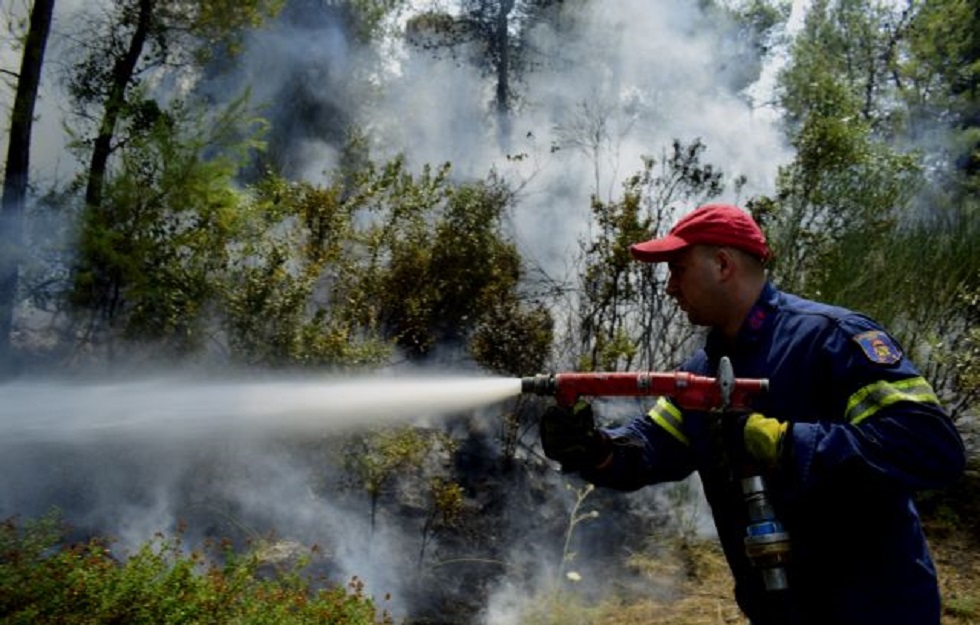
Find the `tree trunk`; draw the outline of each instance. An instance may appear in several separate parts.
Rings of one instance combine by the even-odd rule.
[[[497,49],[498,57],[496,95],[496,110],[498,122],[498,140],[501,147],[505,152],[509,152],[511,135],[510,103],[510,93],[509,80],[511,68],[509,55],[510,49],[510,40],[508,28],[510,14],[514,7],[515,0],[502,0],[499,5],[494,28],[494,45]]]
[[[95,140],[88,175],[85,198],[88,209],[96,208],[101,205],[103,187],[109,158],[112,151],[112,142],[117,124],[124,108],[126,90],[130,83],[148,38],[155,0],[140,0],[137,22],[125,55],[117,59],[113,69],[112,82],[103,115],[98,134]]]
[[[114,61],[111,83],[98,133],[95,139],[88,172],[85,196],[85,210],[90,213],[102,211],[103,190],[117,126],[126,106],[126,91],[133,78],[136,68],[149,36],[156,0],[139,0],[137,20],[125,54]],[[106,271],[105,267],[92,266],[91,293],[85,298],[93,311],[111,323],[118,304],[119,278]]]
[[[31,12],[29,30],[25,44],[11,119],[2,201],[0,208],[0,371],[11,366],[11,335],[20,261],[23,247],[23,215],[28,183],[31,136],[34,112],[47,40],[50,30],[55,0],[35,0]]]

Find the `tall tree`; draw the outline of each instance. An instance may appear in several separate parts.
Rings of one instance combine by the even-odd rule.
[[[467,60],[494,79],[494,111],[497,127],[498,142],[504,151],[508,151],[511,137],[510,119],[516,97],[514,84],[532,61],[527,38],[535,24],[552,16],[554,10],[562,4],[559,0],[463,0],[460,13],[456,16],[430,11],[419,14],[410,19],[407,26],[408,41],[415,46],[433,51],[467,49],[472,54]]]
[[[951,0],[929,0],[920,4],[908,31],[907,52],[900,66],[902,96],[911,109],[910,135],[918,141],[936,132],[938,123],[950,132],[952,141],[947,145],[949,158],[935,160],[938,164],[949,163],[960,176],[959,181],[947,176],[946,183],[961,187],[960,192],[975,197],[980,185],[980,12],[973,3]]]
[[[132,27],[132,33],[126,46],[112,62],[111,69],[105,85],[106,90],[103,113],[93,144],[86,185],[85,198],[86,205],[96,207],[100,206],[107,165],[112,149],[112,141],[126,101],[125,96],[150,34],[151,20],[155,6],[155,0],[138,0],[134,16],[128,11],[124,12],[124,25]]]
[[[469,18],[473,21],[480,36],[485,40],[489,58],[495,77],[495,110],[498,126],[498,139],[506,151],[510,139],[510,120],[511,102],[512,42],[509,30],[511,25],[511,15],[515,7],[515,0],[500,0],[496,2],[488,2],[484,0],[470,0],[467,4]]]
[[[779,171],[777,200],[778,210],[772,211],[768,226],[776,255],[773,271],[785,287],[804,294],[827,296],[828,288],[841,276],[831,276],[828,260],[847,237],[863,237],[867,257],[878,251],[916,191],[916,157],[895,148],[890,142],[900,126],[895,120],[903,114],[894,97],[894,62],[896,41],[904,31],[904,15],[863,0],[820,0],[810,5],[803,29],[794,43],[791,61],[780,75],[779,88],[791,141],[797,152],[792,163]]]
[[[905,261],[919,294],[911,300],[915,305],[911,317],[923,320],[918,338],[932,348],[937,357],[930,359],[930,372],[943,389],[956,389],[950,399],[954,415],[975,409],[980,401],[980,315],[980,256],[975,247],[980,235],[980,14],[975,3],[952,0],[929,0],[915,5],[899,68],[901,92],[910,109],[909,140],[925,147],[929,186],[918,212],[925,217],[908,234],[902,256],[916,256]],[[920,251],[929,249],[931,270],[922,271]],[[941,286],[927,276],[945,276]]]
[[[776,197],[755,202],[754,207],[763,217],[776,253],[773,275],[784,287],[870,313],[892,328],[941,392],[949,393],[951,406],[962,406],[962,388],[953,372],[949,350],[970,345],[970,326],[975,314],[966,307],[980,280],[980,255],[975,254],[977,203],[967,190],[957,164],[964,151],[945,139],[969,140],[969,132],[961,133],[969,100],[970,70],[948,63],[948,54],[965,61],[976,37],[975,30],[957,25],[970,22],[960,2],[911,4],[904,7],[865,0],[822,0],[812,3],[789,62],[778,83],[796,157],[779,171]],[[922,265],[923,254],[929,254],[929,269]]]
[[[12,109],[2,202],[0,206],[0,370],[8,365],[11,354],[11,334],[22,246],[24,206],[28,187],[31,139],[35,107],[43,63],[54,7],[54,0],[35,0],[31,11],[29,28],[24,47],[13,109]]]
[[[228,269],[230,248],[243,244],[254,226],[250,209],[235,186],[235,177],[258,140],[238,106],[217,112],[173,107],[158,117],[151,130],[127,141],[117,152],[119,168],[105,184],[100,210],[86,210],[81,219],[78,255],[102,273],[78,270],[74,277],[73,303],[91,307],[92,284],[100,275],[111,277],[111,287],[104,302],[94,302],[111,311],[115,332],[101,332],[107,329],[90,324],[85,347],[96,347],[111,353],[118,338],[152,340],[159,354],[165,346],[178,355],[198,349],[207,337],[202,330],[208,309],[221,295],[222,278]]]
[[[69,88],[82,116],[97,119],[93,135],[80,141],[91,150],[84,183],[87,223],[112,228],[113,218],[104,205],[104,193],[112,154],[119,145],[155,131],[163,114],[161,105],[149,95],[146,83],[154,74],[158,79],[176,69],[193,68],[219,50],[235,51],[245,28],[256,25],[279,9],[280,0],[223,0],[205,3],[182,0],[114,0],[110,10],[89,22],[90,37],[86,38],[70,77]],[[75,301],[84,303],[111,325],[119,299],[122,276],[88,258],[82,258],[77,274],[86,278],[81,282],[76,281],[76,296],[80,288],[88,288],[89,294]]]

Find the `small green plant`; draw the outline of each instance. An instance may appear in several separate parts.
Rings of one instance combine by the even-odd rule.
[[[372,599],[365,595],[362,580],[353,578],[346,587],[304,575],[316,547],[289,568],[280,569],[273,575],[261,570],[263,562],[255,549],[238,555],[227,541],[210,544],[199,550],[187,550],[180,539],[159,534],[123,559],[113,552],[110,541],[95,539],[76,545],[64,545],[64,530],[56,514],[21,524],[11,518],[0,524],[0,613],[7,625],[46,624],[85,625],[102,623],[157,624],[193,623],[197,625],[234,623],[244,625],[319,623],[330,625],[369,625],[394,623],[387,613],[378,613]]]
[[[581,575],[569,567],[576,557],[576,553],[571,550],[572,537],[578,524],[586,520],[597,518],[600,514],[595,510],[583,513],[579,512],[585,500],[595,487],[591,484],[586,484],[582,489],[576,489],[568,483],[565,488],[575,491],[576,499],[571,511],[564,541],[561,564],[558,569],[558,575],[555,585],[555,591],[557,595],[566,579],[573,582],[581,581]]]
[[[595,609],[585,605],[580,598],[563,590],[568,582],[575,583],[582,581],[582,575],[571,567],[577,554],[572,550],[572,540],[576,527],[584,521],[599,517],[599,512],[594,510],[586,512],[581,511],[583,503],[595,487],[590,483],[581,488],[576,488],[566,483],[566,488],[575,493],[575,500],[570,513],[563,544],[561,561],[558,567],[556,577],[547,596],[541,602],[533,602],[522,616],[522,621],[530,625],[572,625],[593,623],[597,613]]]
[[[421,544],[419,552],[418,565],[420,571],[424,562],[427,547],[436,534],[443,529],[455,527],[459,524],[464,509],[464,492],[461,486],[457,483],[439,476],[429,478],[428,497],[431,504],[420,529],[421,537]]]

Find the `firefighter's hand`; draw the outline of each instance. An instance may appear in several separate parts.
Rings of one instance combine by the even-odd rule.
[[[783,453],[783,448],[789,424],[754,412],[745,419],[743,429],[743,443],[746,451],[751,458],[765,468],[776,468]]]
[[[547,457],[560,463],[564,472],[574,472],[594,468],[607,459],[610,453],[608,438],[596,428],[591,405],[587,401],[580,400],[570,409],[555,405],[548,408],[541,417],[539,427],[543,450]]]

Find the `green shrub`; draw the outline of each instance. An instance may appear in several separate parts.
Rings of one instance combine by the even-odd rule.
[[[160,624],[285,625],[307,623],[334,625],[370,625],[394,622],[386,612],[379,614],[372,600],[364,595],[362,582],[355,577],[346,587],[318,582],[303,574],[311,557],[301,558],[296,564],[269,575],[255,550],[242,554],[235,553],[227,543],[211,544],[199,550],[186,550],[181,540],[158,534],[123,560],[117,558],[104,538],[73,545],[63,544],[64,534],[56,514],[21,524],[11,518],[0,524],[0,622],[8,624],[95,624],[99,623]]]

